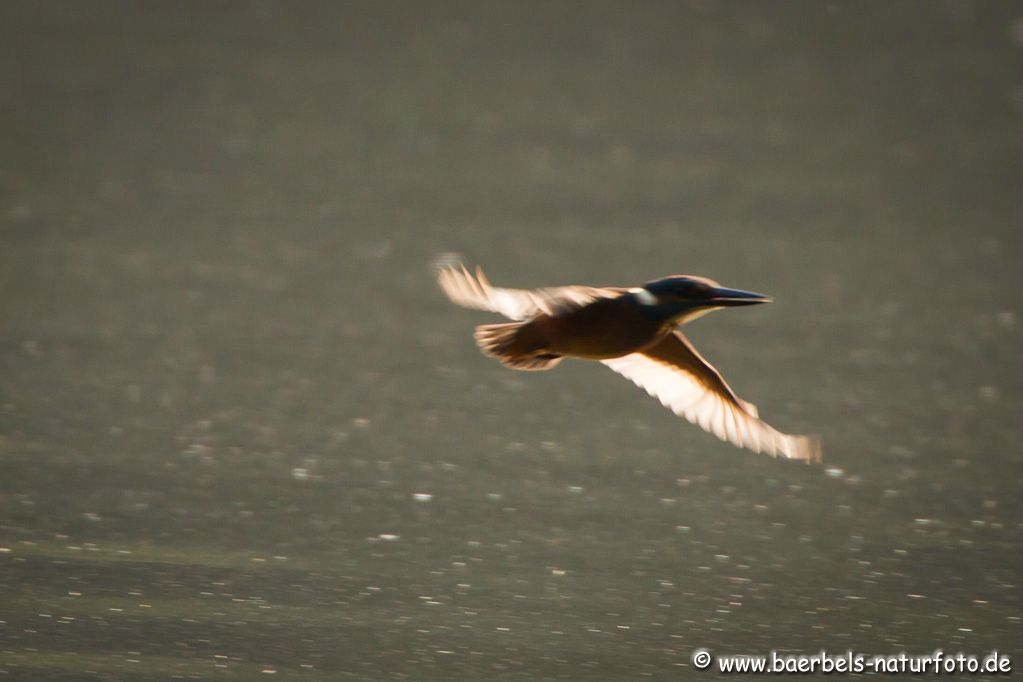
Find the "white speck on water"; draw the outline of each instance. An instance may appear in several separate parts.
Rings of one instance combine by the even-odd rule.
[[[137,384],[130,384],[125,389],[125,397],[128,402],[135,404],[141,402],[142,396],[142,392],[141,387]]]
[[[500,493],[495,492],[491,492],[486,495],[487,499],[494,501],[500,501],[504,496]]]
[[[829,467],[824,471],[829,477],[836,478],[841,478],[845,473],[843,469],[836,467]]]
[[[983,386],[978,391],[980,398],[989,401],[994,401],[998,399],[999,395],[999,389],[994,386]]]
[[[688,526],[682,525],[678,525],[674,527],[677,532],[685,533],[687,533],[692,529]]]
[[[415,501],[420,502],[429,502],[433,499],[433,495],[428,493],[414,493],[412,496]]]
[[[216,379],[216,366],[207,364],[201,366],[198,373],[199,379],[203,384],[209,385],[215,383]]]
[[[211,447],[202,443],[192,443],[182,451],[182,454],[188,456],[208,457],[212,451]]]
[[[353,426],[357,428],[364,429],[369,427],[371,422],[368,418],[361,417],[353,418],[351,422]]]
[[[565,576],[566,574],[566,570],[560,569],[556,569],[556,568],[551,570],[552,575],[557,576]]]
[[[378,535],[379,540],[386,541],[397,541],[401,537],[396,534],[391,534],[385,533]]]
[[[301,481],[305,481],[309,479],[310,475],[308,469],[304,468],[296,467],[291,470],[291,476],[294,480]]]
[[[25,353],[33,357],[41,357],[42,353],[40,345],[36,340],[28,340],[23,343],[22,347]]]
[[[568,486],[568,491],[573,494],[580,494],[584,492],[584,488],[581,486],[573,485]]]

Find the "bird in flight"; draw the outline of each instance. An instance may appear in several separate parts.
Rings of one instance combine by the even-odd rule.
[[[459,306],[499,313],[515,322],[477,326],[474,337],[482,352],[517,370],[549,370],[567,357],[596,360],[638,385],[678,415],[738,447],[795,460],[818,462],[822,455],[817,437],[783,434],[760,419],[756,406],[738,397],[714,367],[702,357],[678,327],[715,309],[771,302],[769,297],[751,292],[726,288],[707,278],[688,275],[669,276],[635,288],[571,286],[527,290],[493,287],[478,267],[474,275],[461,264],[443,264],[438,270],[438,283],[446,295]]]

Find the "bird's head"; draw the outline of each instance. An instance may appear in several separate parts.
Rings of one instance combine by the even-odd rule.
[[[643,287],[630,291],[639,303],[652,314],[660,318],[680,324],[690,321],[713,310],[725,307],[742,306],[771,302],[771,298],[762,294],[723,287],[711,279],[696,276],[676,275],[647,283]]]

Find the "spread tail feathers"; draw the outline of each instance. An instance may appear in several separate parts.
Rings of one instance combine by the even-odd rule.
[[[552,368],[561,360],[563,356],[544,352],[542,348],[532,344],[519,333],[525,323],[483,324],[477,327],[474,336],[477,343],[484,354],[497,359],[505,365],[514,369],[531,371],[546,370]]]

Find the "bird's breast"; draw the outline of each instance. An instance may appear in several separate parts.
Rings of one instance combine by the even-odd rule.
[[[541,317],[532,322],[545,340],[547,348],[554,353],[592,359],[603,359],[617,357],[644,349],[662,337],[666,331],[661,323],[644,314],[637,305],[618,298],[599,300],[576,310],[553,317]]]

